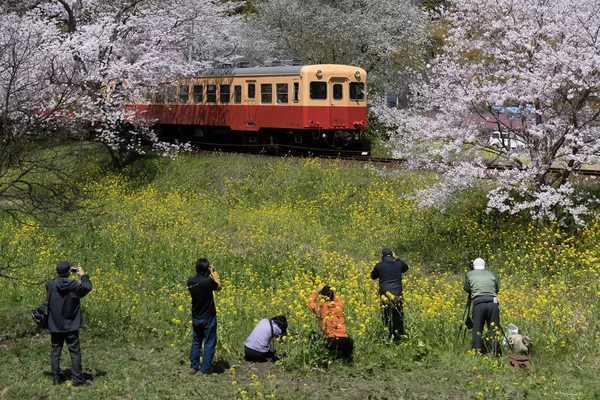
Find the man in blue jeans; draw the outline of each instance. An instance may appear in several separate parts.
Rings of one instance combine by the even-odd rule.
[[[199,258],[196,263],[196,275],[188,278],[187,286],[192,298],[192,343],[190,353],[190,366],[189,375],[195,375],[200,370],[202,374],[208,375],[212,373],[211,364],[215,353],[217,329],[216,312],[213,295],[213,291],[217,291],[221,290],[221,283],[214,273],[214,269],[210,264],[206,258]],[[199,362],[202,351],[202,342],[204,342],[204,349],[201,368]]]

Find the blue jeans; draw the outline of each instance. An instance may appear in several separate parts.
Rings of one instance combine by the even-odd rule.
[[[217,326],[216,316],[208,319],[192,319],[192,343],[190,353],[190,367],[197,370],[199,369],[199,360],[202,353],[202,342],[204,342],[204,349],[202,361],[201,373],[207,374],[212,372],[211,364],[215,353],[216,342]]]

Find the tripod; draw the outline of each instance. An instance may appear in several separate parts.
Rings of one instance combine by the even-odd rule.
[[[463,323],[461,325],[457,335],[456,342],[457,344],[459,340],[464,340],[467,330],[472,329],[473,324],[471,317],[471,298],[469,294],[464,310],[462,318]],[[462,335],[462,339],[461,338]]]
[[[491,345],[489,345],[490,349],[493,355],[500,356],[502,355],[502,343],[499,338],[498,335],[494,335]],[[497,328],[502,334],[502,338],[508,347],[510,347],[510,343],[509,342],[508,337],[505,332],[501,325],[498,325]],[[488,333],[488,341],[489,339],[489,331]]]

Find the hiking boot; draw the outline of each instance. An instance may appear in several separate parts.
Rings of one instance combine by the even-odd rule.
[[[64,380],[60,379],[53,379],[53,385],[62,385],[64,382]]]
[[[91,386],[91,383],[88,381],[74,381],[72,384],[72,386]]]
[[[196,375],[198,373],[198,369],[193,368],[189,368],[191,369],[186,373],[189,375]]]

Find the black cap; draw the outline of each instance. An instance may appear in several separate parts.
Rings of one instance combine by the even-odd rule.
[[[66,261],[63,260],[58,263],[56,267],[57,274],[62,276],[67,275],[68,275],[70,271],[72,266],[70,262]]]
[[[333,300],[333,297],[334,293],[330,286],[328,285],[326,285],[321,289],[320,294],[327,297],[331,300]]]
[[[382,256],[391,256],[393,255],[393,251],[389,248],[383,248],[382,251]]]

